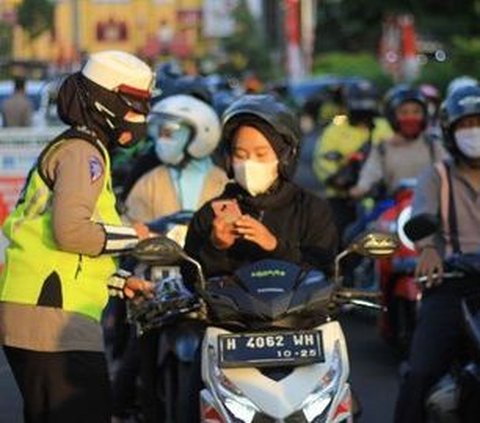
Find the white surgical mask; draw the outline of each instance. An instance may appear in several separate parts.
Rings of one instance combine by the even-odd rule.
[[[455,138],[458,148],[466,157],[474,159],[480,158],[480,127],[470,128],[460,129],[455,132]]]
[[[234,177],[238,184],[246,190],[253,196],[264,193],[271,187],[278,177],[278,161],[266,162],[258,162],[250,160],[245,160],[233,164]]]
[[[163,137],[158,137],[155,141],[155,151],[158,157],[163,163],[173,165],[178,165],[184,158],[184,148],[185,144],[177,142],[169,138]]]

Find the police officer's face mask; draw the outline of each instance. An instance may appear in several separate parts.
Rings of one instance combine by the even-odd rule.
[[[147,133],[146,116],[144,115],[133,112],[127,112],[122,121],[118,121],[114,129],[113,127],[114,134],[113,136],[117,144],[122,147],[127,148],[131,146],[145,138]]]
[[[147,129],[146,117],[150,109],[149,99],[139,99],[120,93],[116,93],[112,95],[109,92],[102,101],[95,101],[94,106],[98,112],[102,115],[106,123],[106,128],[112,141],[121,147],[127,148],[132,146],[146,137]]]

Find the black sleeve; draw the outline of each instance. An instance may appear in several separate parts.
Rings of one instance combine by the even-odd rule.
[[[282,237],[276,234],[278,244],[275,250],[267,254],[269,257],[301,264],[307,264],[328,272],[332,267],[338,246],[338,236],[330,208],[327,202],[318,198],[305,193],[300,200],[301,204],[300,222],[301,232],[299,237],[295,237],[290,234]]]
[[[228,256],[227,250],[218,250],[213,244],[210,237],[212,228],[212,224],[214,216],[210,201],[195,213],[193,218],[189,225],[185,245],[185,250],[188,255],[200,262],[200,263],[208,275],[216,275],[230,273],[232,269],[232,265]]]
[[[330,207],[326,201],[315,198],[312,202],[307,214],[307,223],[305,229],[305,242],[301,244],[302,253],[302,257],[305,262],[325,270],[333,268],[334,260],[338,250],[339,239],[337,230]]]
[[[338,247],[338,235],[330,207],[325,200],[306,194],[304,205],[302,228],[303,230],[299,248],[300,259],[301,263],[309,264],[325,271],[328,271],[333,268],[333,264]]]

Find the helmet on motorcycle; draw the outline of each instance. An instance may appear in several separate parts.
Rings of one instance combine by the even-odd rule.
[[[440,113],[440,117],[442,129],[444,136],[444,143],[447,150],[455,157],[461,157],[466,161],[470,160],[462,154],[457,145],[454,132],[456,124],[463,118],[471,116],[480,116],[480,86],[467,86],[457,89],[445,99],[441,106]]]
[[[271,95],[245,95],[232,103],[223,114],[222,121],[224,146],[226,150],[226,169],[229,176],[233,174],[230,159],[231,145],[235,131],[242,125],[253,126],[261,132],[265,134],[277,154],[279,163],[279,174],[287,179],[293,175],[298,157],[298,150],[301,138],[301,133],[297,118],[291,110],[284,104]]]
[[[188,95],[181,94],[168,97],[155,104],[148,120],[148,133],[156,142],[156,151],[162,162],[175,165],[180,163],[184,160],[186,155],[195,159],[201,159],[211,154],[219,144],[221,132],[219,119],[213,108],[204,102]]]
[[[465,75],[454,78],[449,84],[448,83],[446,95],[447,97],[451,95],[455,91],[460,88],[467,87],[478,86],[479,84],[478,80],[470,76]]]
[[[403,84],[391,88],[386,94],[384,100],[384,114],[394,131],[398,132],[400,129],[397,117],[397,109],[403,104],[407,102],[416,102],[422,107],[424,118],[422,124],[424,130],[427,124],[427,115],[428,111],[427,100],[420,90]]]
[[[346,106],[349,119],[351,123],[355,123],[355,121],[366,121],[371,120],[374,116],[378,115],[378,94],[374,85],[370,82],[366,80],[359,80],[361,81],[356,81],[347,85],[344,91],[344,101]]]
[[[58,110],[60,118],[66,123],[73,126],[86,126],[105,142],[112,141],[123,147],[129,146],[143,138],[146,130],[146,117],[150,108],[150,102],[154,79],[154,75],[148,65],[133,55],[120,51],[111,50],[92,54],[87,61],[81,71],[73,74],[66,78],[59,89],[58,98]]]

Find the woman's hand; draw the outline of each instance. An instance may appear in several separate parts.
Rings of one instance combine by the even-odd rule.
[[[248,215],[242,215],[234,224],[236,233],[244,239],[257,244],[263,249],[267,251],[273,251],[277,247],[278,243],[277,239],[264,224]]]
[[[229,223],[221,217],[215,217],[212,224],[213,226],[211,234],[211,240],[214,246],[220,250],[224,250],[230,248],[234,243],[238,237],[235,231],[235,229],[232,223]]]
[[[418,280],[421,276],[427,276],[426,287],[429,288],[433,286],[438,285],[442,282],[443,272],[443,263],[442,259],[436,249],[432,246],[428,246],[423,249],[418,260],[417,265],[415,271],[415,278]]]

